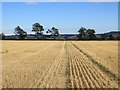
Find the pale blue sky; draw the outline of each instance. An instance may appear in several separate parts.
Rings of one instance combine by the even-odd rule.
[[[74,3],[68,2],[43,2],[35,3],[37,2],[32,3],[20,2],[3,2],[2,5],[2,19],[3,29],[2,29],[5,34],[14,34],[14,28],[19,25],[22,28],[29,33],[31,33],[32,28],[32,24],[33,24],[36,22],[38,22],[44,26],[45,30],[54,26],[55,27],[57,27],[60,31],[62,33],[77,33],[77,32],[81,26],[83,26],[87,28],[91,28],[95,29],[97,33],[110,32],[108,31],[118,30],[118,3],[116,2],[103,2],[99,3],[93,2],[78,2]]]

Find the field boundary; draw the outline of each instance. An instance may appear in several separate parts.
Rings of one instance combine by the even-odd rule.
[[[110,79],[115,81],[118,82],[118,79],[116,75],[114,74],[109,70],[101,64],[94,59],[93,57],[86,53],[82,50],[79,48],[78,47],[75,43],[71,42],[70,42],[74,47],[82,53],[88,58],[89,58],[90,61],[100,69],[103,73],[107,75]]]

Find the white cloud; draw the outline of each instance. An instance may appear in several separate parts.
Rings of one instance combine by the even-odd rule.
[[[30,1],[26,2],[26,4],[35,5],[37,4],[37,1],[33,0],[28,0]]]

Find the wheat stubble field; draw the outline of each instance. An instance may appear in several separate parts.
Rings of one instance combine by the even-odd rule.
[[[118,41],[2,41],[2,45],[3,45],[1,54],[2,56],[2,80],[3,88],[118,88],[117,80],[118,76]]]

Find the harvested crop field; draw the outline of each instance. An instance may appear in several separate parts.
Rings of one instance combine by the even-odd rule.
[[[2,55],[2,84],[3,88],[118,88],[118,80],[117,82],[118,76],[118,41],[2,41],[2,50],[0,54]]]

